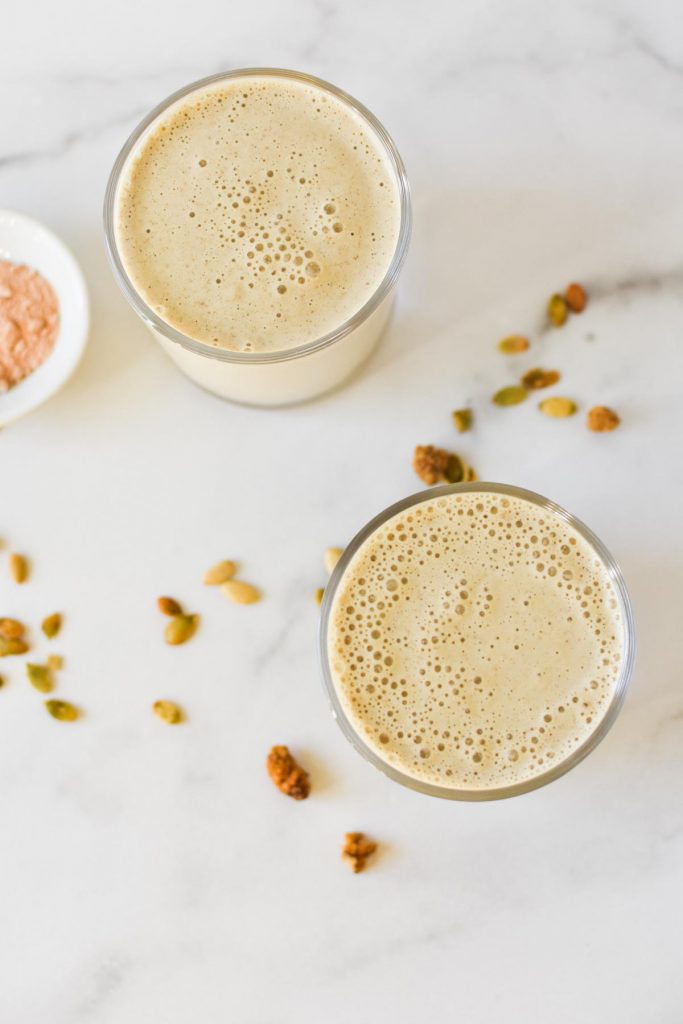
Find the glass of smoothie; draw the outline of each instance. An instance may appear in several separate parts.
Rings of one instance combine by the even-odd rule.
[[[459,800],[490,800],[522,794],[556,779],[580,762],[604,737],[622,705],[633,667],[635,644],[631,605],[620,570],[598,538],[572,515],[540,495],[507,485],[478,483],[437,487],[412,496],[387,509],[363,528],[349,545],[330,579],[323,601],[320,638],[324,680],[333,713],[347,738],[366,759],[398,783],[426,794]]]
[[[180,369],[197,384],[224,398],[257,405],[276,405],[303,401],[339,385],[368,358],[388,320],[398,277],[408,249],[411,221],[409,188],[403,164],[390,136],[376,118],[358,102],[330,84],[301,73],[275,69],[246,69],[215,75],[181,89],[155,108],[135,129],[116,160],[106,191],[104,215],[106,241],[114,273],[127,299]]]

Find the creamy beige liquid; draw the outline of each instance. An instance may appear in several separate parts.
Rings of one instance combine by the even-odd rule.
[[[143,139],[124,172],[117,199],[116,241],[125,269],[142,298],[167,323],[194,339],[237,351],[279,351],[310,342],[341,326],[367,302],[384,278],[396,248],[400,222],[400,204],[395,174],[374,131],[351,107],[324,90],[283,77],[244,76],[198,90],[168,110]]]
[[[332,606],[328,638],[329,661],[336,689],[348,717],[362,738],[382,760],[415,779],[455,789],[482,789],[503,787],[529,780],[565,760],[595,731],[613,696],[622,657],[622,622],[616,593],[602,561],[581,535],[552,513],[521,499],[482,492],[455,494],[426,501],[387,521],[360,547],[341,580]]]

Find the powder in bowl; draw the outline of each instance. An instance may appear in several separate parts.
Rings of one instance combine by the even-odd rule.
[[[35,269],[6,260],[0,260],[0,392],[6,391],[34,372],[49,356],[55,344],[59,325],[59,304],[54,289]]]

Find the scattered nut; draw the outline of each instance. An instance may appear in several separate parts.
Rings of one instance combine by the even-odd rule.
[[[55,654],[50,654],[47,658],[47,666],[50,671],[54,672],[62,670],[64,665],[64,660],[62,656]]]
[[[259,590],[250,584],[240,581],[234,580],[230,580],[220,586],[222,591],[231,601],[238,604],[245,605],[258,602],[261,598],[261,594]]]
[[[448,451],[430,445],[425,446],[416,446],[413,461],[413,468],[421,480],[429,486],[445,481],[451,455]]]
[[[577,410],[576,404],[568,397],[554,397],[548,398],[539,403],[539,409],[546,415],[556,418],[564,418],[573,415]]]
[[[545,370],[538,368],[528,370],[521,379],[522,385],[528,390],[533,390],[540,389],[552,386],[560,380],[560,375],[558,371],[552,370]]]
[[[281,792],[297,800],[302,800],[308,798],[310,791],[310,782],[308,773],[302,768],[291,754],[287,746],[283,745],[276,745],[271,750],[267,759],[267,770],[270,777],[273,782]]]
[[[207,585],[219,585],[224,583],[231,579],[234,575],[236,570],[236,566],[234,562],[229,560],[225,560],[218,563],[206,571],[203,578],[203,582]]]
[[[157,700],[152,706],[154,713],[163,721],[168,724],[178,724],[182,722],[184,718],[183,712],[177,704],[169,700]]]
[[[361,832],[353,832],[345,834],[345,841],[342,850],[342,859],[350,864],[354,873],[359,873],[365,869],[367,859],[377,850],[377,844],[369,839]]]
[[[518,354],[529,349],[529,341],[525,336],[517,335],[512,335],[501,340],[498,344],[498,348],[502,353],[507,355]]]
[[[464,409],[455,410],[452,414],[453,421],[456,428],[459,433],[463,433],[468,431],[471,429],[473,418],[472,410],[466,408]]]
[[[195,633],[199,623],[199,615],[194,615],[180,614],[173,617],[166,627],[164,634],[167,643],[171,645],[179,645],[188,641]]]
[[[54,688],[54,681],[49,668],[45,665],[27,663],[25,667],[28,680],[32,686],[40,692],[45,693],[51,692]]]
[[[16,638],[8,638],[0,637],[0,657],[19,655],[26,653],[29,649],[28,645],[24,640]]]
[[[320,606],[322,602],[324,594],[324,588],[318,588],[315,592],[315,601],[318,606]]]
[[[559,327],[566,322],[568,314],[568,307],[566,299],[563,295],[557,293],[552,295],[548,302],[547,311],[549,320],[554,326]]]
[[[56,719],[63,722],[71,722],[76,720],[79,716],[80,712],[75,706],[68,702],[54,699],[49,699],[44,702],[46,708],[51,716]]]
[[[182,607],[178,601],[171,597],[166,596],[162,596],[157,599],[157,605],[160,612],[165,615],[171,617],[181,615],[183,614]]]
[[[583,286],[577,283],[572,283],[566,287],[564,296],[567,304],[573,313],[580,313],[585,309],[587,302],[587,295]]]
[[[58,613],[53,613],[45,618],[42,623],[42,630],[48,639],[53,639],[60,631],[62,623],[62,616]]]
[[[27,580],[28,576],[28,563],[25,557],[16,553],[12,553],[9,557],[9,564],[10,574],[16,583],[21,584]]]
[[[325,550],[324,557],[324,565],[328,574],[332,573],[343,554],[343,549],[336,547],[330,547]]]
[[[25,628],[23,624],[18,620],[10,618],[4,618],[0,620],[0,638],[7,639],[22,639]]]
[[[515,405],[525,401],[527,397],[527,392],[525,388],[521,386],[513,385],[501,389],[494,394],[492,398],[493,403],[499,406],[504,407]]]
[[[602,406],[596,406],[589,410],[587,416],[587,425],[590,430],[596,432],[607,432],[616,429],[619,425],[621,421],[617,413],[608,407]]]

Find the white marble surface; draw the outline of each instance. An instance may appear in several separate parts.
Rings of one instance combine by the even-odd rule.
[[[476,1024],[549,1020],[559,1024],[678,1024],[683,1002],[680,943],[683,881],[681,558],[683,39],[675,0],[431,2],[313,0],[94,5],[81,0],[37,1],[4,12],[0,102],[0,203],[41,217],[73,247],[87,274],[95,314],[89,351],[72,384],[44,408],[0,434],[0,535],[35,559],[34,577],[23,590],[0,581],[1,608],[35,621],[58,606],[68,618],[57,647],[68,659],[60,690],[88,711],[72,728],[51,721],[15,666],[0,696],[0,1020],[5,1024],[156,1024],[404,1022],[440,1017]],[[329,716],[316,666],[314,589],[323,582],[321,551],[346,541],[377,510],[417,488],[409,463],[415,443],[455,444],[449,411],[469,400],[477,406],[477,427],[460,446],[484,477],[539,489],[586,519],[621,561],[635,601],[640,647],[633,689],[615,729],[586,763],[552,786],[517,800],[478,806],[445,803],[400,790],[356,757]],[[415,233],[394,325],[363,376],[327,399],[283,412],[231,407],[200,392],[178,375],[122,300],[106,264],[100,229],[101,194],[115,154],[140,115],[177,86],[218,69],[259,63],[300,68],[329,78],[364,100],[390,128],[406,160],[415,195]],[[621,411],[624,426],[612,436],[591,436],[580,421],[542,422],[532,406],[499,412],[487,403],[490,393],[514,374],[494,346],[509,331],[532,331],[540,354],[520,362],[560,367],[567,390],[586,405],[604,401]],[[313,772],[315,794],[301,806],[279,796],[263,774],[264,753],[277,740],[293,745]],[[232,608],[198,581],[208,562],[234,554],[268,598],[256,608]],[[587,282],[594,296],[588,311],[560,333],[540,335],[545,295],[574,277]],[[205,617],[202,631],[186,649],[165,648],[154,600],[162,591],[175,594]],[[354,827],[373,833],[384,850],[371,871],[354,878],[338,860],[341,835]],[[165,729],[147,710],[160,694],[178,698],[191,716],[182,729]]]

